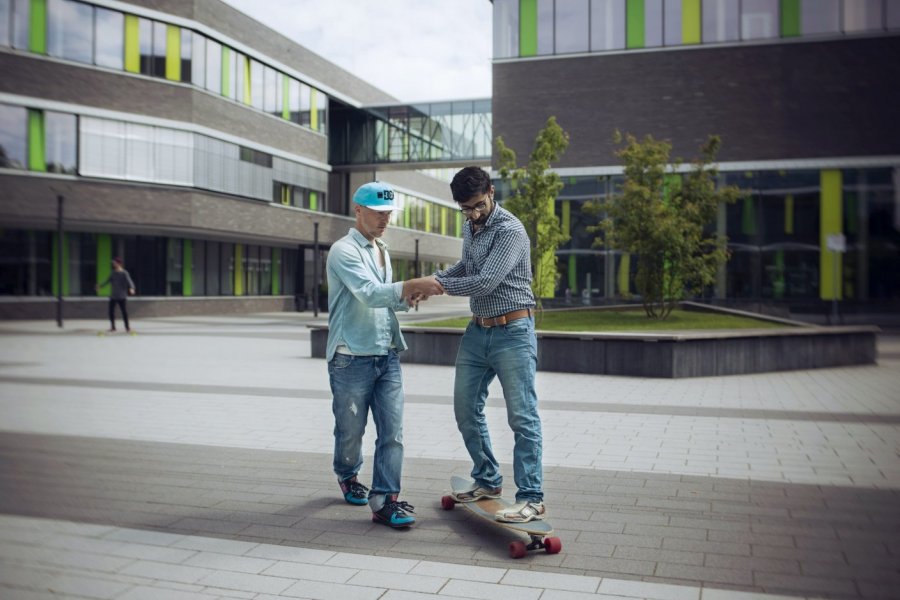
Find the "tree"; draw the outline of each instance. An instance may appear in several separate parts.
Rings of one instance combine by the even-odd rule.
[[[691,170],[683,174],[677,173],[669,160],[671,144],[647,136],[642,142],[627,134],[624,146],[617,153],[624,163],[625,180],[621,192],[604,203],[592,205],[595,212],[606,212],[606,217],[590,231],[604,231],[607,239],[597,238],[593,245],[618,249],[635,255],[637,260],[635,285],[649,318],[665,319],[686,293],[696,294],[715,281],[717,270],[728,258],[725,237],[703,231],[705,227],[716,220],[719,204],[734,202],[742,193],[734,186],[716,187],[718,169],[713,165],[720,146],[720,138],[711,135],[700,149],[700,158],[693,160]],[[623,143],[622,135],[616,131],[615,143]]]
[[[529,236],[533,277],[532,286],[538,310],[542,309],[542,298],[554,295],[558,276],[556,251],[560,244],[568,240],[569,236],[561,230],[560,221],[555,212],[555,199],[564,185],[559,175],[549,171],[552,162],[556,162],[568,146],[569,136],[557,123],[555,117],[551,116],[542,130],[538,133],[528,164],[523,167],[517,167],[515,151],[506,146],[501,136],[496,141],[500,178],[510,184],[511,194],[504,202],[504,207],[517,216],[523,224]]]

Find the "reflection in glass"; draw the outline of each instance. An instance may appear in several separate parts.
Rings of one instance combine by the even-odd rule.
[[[664,15],[664,42],[666,46],[681,45],[683,40],[682,28],[683,28],[681,7],[680,3],[674,4],[668,1],[665,6]]]
[[[12,0],[0,0],[0,46],[10,46],[11,36],[11,4]]]
[[[221,68],[222,54],[222,45],[208,38],[206,41],[206,66],[205,85],[206,89],[216,94],[222,94]]]
[[[96,39],[95,44],[95,64],[119,70],[124,69],[124,15],[120,12],[106,9],[98,6],[95,10]]]
[[[493,0],[493,44],[494,58],[504,58],[517,57],[519,53],[519,0]]]
[[[301,83],[294,79],[289,79],[289,100],[290,120],[295,123],[300,123],[300,116],[301,112],[300,101],[300,97]]]
[[[746,40],[779,37],[779,0],[741,0],[741,39]]]
[[[153,22],[153,59],[152,74],[158,77],[166,77],[166,72],[167,31],[167,24],[159,22]]]
[[[75,115],[49,111],[45,111],[44,118],[46,145],[45,149],[47,170],[50,172],[72,174],[76,174],[77,168],[77,158],[76,119]]]
[[[152,75],[153,64],[152,60],[153,56],[153,24],[151,20],[139,17],[138,21],[140,60],[140,73],[147,75]]]
[[[556,45],[555,52],[560,54],[564,53],[587,52],[589,48],[589,0],[570,0],[566,2],[560,2],[556,4],[555,33]]]
[[[28,50],[30,37],[30,0],[13,0],[12,9],[12,29],[11,34],[13,47],[19,49]]]
[[[274,113],[276,108],[276,100],[278,95],[276,71],[272,68],[268,66],[264,66],[264,95],[263,110],[268,113]]]
[[[702,39],[704,43],[732,41],[739,39],[738,22],[738,9],[740,4],[739,0],[702,0]]]
[[[590,47],[591,51],[621,49],[625,48],[625,0],[591,0],[590,18],[591,26],[591,42]]]
[[[843,18],[843,30],[846,32],[852,32],[878,30],[882,29],[882,0],[844,0],[843,7],[844,11]]]
[[[644,47],[657,47],[663,45],[663,0],[645,0],[644,10],[645,26],[645,32]]]
[[[206,39],[203,35],[196,32],[191,32],[192,41],[191,78],[191,83],[201,88],[205,88],[206,56]]]
[[[251,101],[251,106],[258,109],[262,110],[264,106],[264,92],[263,69],[263,65],[257,61],[251,59],[250,66],[250,79]]]
[[[93,17],[92,6],[69,0],[49,0],[47,7],[47,51],[50,56],[86,63],[92,63],[93,41]]]
[[[192,46],[193,38],[193,32],[184,28],[180,30],[180,61],[181,65],[180,72],[180,80],[189,84],[192,80],[192,62],[193,50]]]
[[[840,32],[840,0],[800,0],[801,28],[801,33],[805,35],[811,34],[832,33],[836,33]]]
[[[25,108],[0,104],[0,168],[25,169],[27,164],[26,156],[27,144],[27,112]]]
[[[554,0],[537,0],[537,55],[550,55],[554,53],[553,24],[553,20]]]

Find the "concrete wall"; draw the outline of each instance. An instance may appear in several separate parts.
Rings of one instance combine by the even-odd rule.
[[[673,157],[692,158],[709,133],[721,135],[723,146],[719,158],[723,161],[890,155],[900,155],[900,119],[896,118],[900,95],[900,36],[859,38],[830,41],[740,45],[725,47],[704,46],[662,51],[637,51],[576,57],[494,63],[493,72],[493,135],[500,136],[524,159],[531,151],[535,136],[552,114],[571,137],[571,144],[555,168],[621,164],[614,154],[613,132],[617,129],[642,137],[647,134],[673,141]]]
[[[872,364],[876,361],[876,327],[825,327],[779,330],[755,330],[671,335],[603,334],[538,332],[538,370],[545,371],[667,378],[711,376]],[[461,330],[403,328],[403,332],[410,349],[401,355],[402,362],[453,366],[462,334]],[[312,357],[324,358],[327,339],[327,327],[313,327],[311,334]]]

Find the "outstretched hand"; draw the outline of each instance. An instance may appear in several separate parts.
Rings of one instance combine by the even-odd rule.
[[[404,281],[403,286],[402,295],[406,300],[408,305],[411,307],[417,306],[418,302],[425,300],[434,295],[440,295],[445,293],[443,288],[433,275]]]

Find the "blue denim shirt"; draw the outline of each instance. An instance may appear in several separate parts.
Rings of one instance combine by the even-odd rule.
[[[402,297],[402,282],[392,283],[392,271],[386,244],[379,239],[375,240],[384,254],[385,271],[378,266],[374,246],[355,228],[351,228],[347,235],[335,242],[329,252],[326,269],[328,286],[329,329],[325,360],[331,361],[338,346],[345,345],[353,355],[386,355],[392,347],[401,352],[407,348],[395,314],[397,310],[409,311],[409,307]]]

